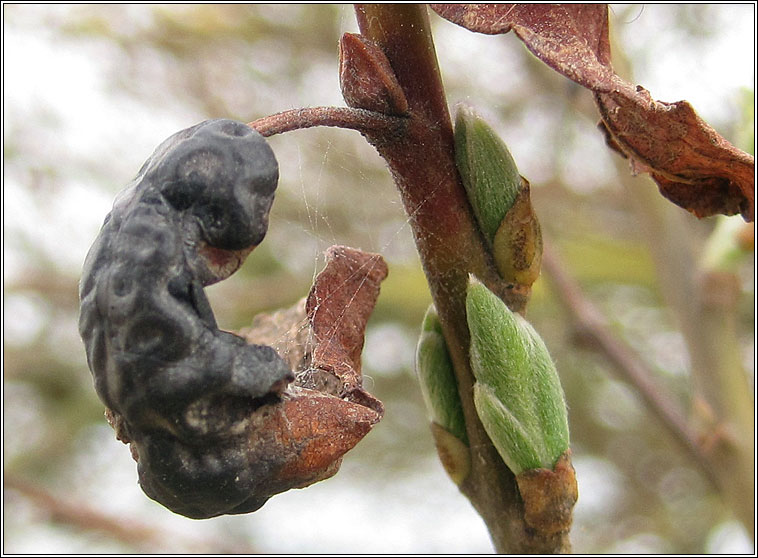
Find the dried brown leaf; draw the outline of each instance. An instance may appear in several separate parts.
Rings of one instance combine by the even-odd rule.
[[[513,30],[531,52],[559,73],[594,92],[610,146],[630,159],[633,171],[648,171],[665,197],[699,217],[717,214],[741,214],[748,222],[754,218],[754,158],[733,146],[701,119],[687,102],[667,103],[653,100],[644,88],[636,87],[620,78],[612,69],[608,31],[607,5],[603,4],[465,4],[433,4],[432,8],[441,16],[472,31],[488,34],[500,34]]]
[[[383,413],[383,404],[362,388],[361,359],[365,329],[379,293],[380,284],[387,274],[387,267],[381,256],[342,246],[333,246],[327,252],[326,266],[317,277],[304,305],[300,302],[292,309],[258,320],[258,327],[248,333],[248,337],[284,333],[283,337],[298,347],[294,350],[279,345],[280,353],[302,355],[295,358],[301,365],[294,387],[290,387],[280,403],[269,407],[262,415],[264,420],[251,431],[250,443],[258,456],[275,454],[284,458],[282,465],[269,480],[267,490],[273,494],[291,488],[303,487],[331,476],[337,472],[343,455],[357,444],[381,418]],[[308,328],[300,327],[306,315]]]
[[[327,265],[317,278],[306,303],[306,311],[310,319],[315,342],[311,368],[334,374],[338,378],[342,388],[340,396],[382,412],[381,403],[363,390],[362,385],[360,356],[362,351],[366,324],[374,306],[381,282],[387,275],[387,266],[380,255],[366,253],[343,246],[332,246],[327,252]]]
[[[271,495],[293,488],[301,488],[333,476],[338,470],[343,456],[361,440],[381,418],[373,409],[317,391],[296,387],[291,389],[281,403],[261,414],[262,420],[251,433],[250,443],[253,450],[248,456],[265,463],[274,455],[278,458],[283,457],[280,467],[269,477],[261,481],[261,491]]]
[[[266,316],[257,317],[252,328],[244,332],[248,341],[258,343],[264,340],[276,347],[280,355],[289,357],[290,362],[297,363],[295,385],[289,388],[281,404],[273,406],[267,415],[272,423],[255,431],[264,430],[277,433],[277,451],[294,455],[280,474],[289,479],[297,477],[296,472],[302,473],[301,480],[311,478],[319,467],[325,471],[332,465],[338,467],[338,459],[358,442],[383,415],[383,404],[362,388],[361,357],[366,326],[378,296],[381,282],[387,276],[387,266],[381,256],[342,246],[333,246],[327,251],[325,268],[318,274],[307,298],[289,309]],[[273,449],[269,443],[266,451]]]

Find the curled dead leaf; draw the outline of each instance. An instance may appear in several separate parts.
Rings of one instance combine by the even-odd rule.
[[[432,4],[432,9],[445,19],[478,33],[499,34],[514,31],[532,53],[559,73],[594,92],[609,145],[631,160],[633,172],[648,171],[666,198],[700,217],[718,214],[730,215],[740,213],[747,222],[754,219],[754,158],[731,144],[703,121],[686,101],[667,103],[653,100],[645,89],[626,82],[612,70],[606,4]]]
[[[387,265],[379,254],[368,254],[343,246],[333,246],[327,252],[327,266],[317,278],[306,303],[306,308],[315,338],[311,369],[333,374],[338,378],[341,386],[340,397],[369,407],[380,413],[384,412],[381,403],[362,388],[362,381],[360,357],[363,347],[365,326],[373,309],[380,284],[387,275]]]
[[[281,403],[263,414],[265,418],[251,434],[250,442],[251,454],[257,462],[264,462],[271,457],[271,451],[286,457],[278,470],[266,482],[266,486],[261,486],[261,492],[273,495],[291,488],[301,488],[332,476],[338,471],[343,455],[367,434],[380,417],[374,410],[324,393],[294,386],[286,393]]]
[[[754,158],[729,143],[698,116],[690,104],[685,101],[667,103],[653,100],[645,89],[639,86],[628,92],[629,84],[622,83],[611,93],[596,93],[596,101],[601,113],[603,130],[612,138],[615,149],[630,160],[633,172],[649,172],[666,198],[700,217],[721,213],[726,215],[741,214],[747,220],[753,220],[753,186]]]
[[[387,274],[387,267],[380,255],[366,253],[345,246],[333,246],[327,252],[326,266],[316,278],[309,296],[289,310],[257,319],[257,327],[247,331],[246,337],[251,341],[273,333],[276,337],[269,340],[284,358],[297,365],[294,385],[287,389],[280,402],[265,407],[266,421],[249,434],[255,454],[262,459],[273,454],[284,457],[279,468],[269,480],[267,490],[271,495],[293,488],[300,488],[334,475],[338,470],[343,455],[357,444],[383,416],[383,404],[362,388],[361,359],[365,329],[379,293],[380,285]]]

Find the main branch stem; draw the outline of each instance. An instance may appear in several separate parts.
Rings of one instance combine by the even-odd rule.
[[[385,53],[408,101],[410,116],[406,133],[398,141],[387,142],[383,137],[367,134],[368,139],[388,163],[409,217],[417,247],[454,366],[466,422],[471,454],[471,472],[460,488],[481,515],[488,527],[497,551],[504,553],[545,553],[566,552],[569,548],[567,533],[546,536],[529,529],[524,522],[523,509],[514,477],[493,446],[478,418],[473,402],[473,376],[469,362],[469,333],[466,320],[465,300],[469,274],[476,275],[495,292],[504,293],[474,219],[455,164],[452,126],[437,62],[425,5],[411,4],[356,5],[356,14],[361,34],[376,43]]]

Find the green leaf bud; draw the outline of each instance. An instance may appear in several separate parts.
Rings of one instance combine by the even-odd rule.
[[[458,110],[455,123],[455,147],[456,163],[476,217],[485,236],[491,243],[505,215],[515,201],[520,188],[521,178],[514,160],[505,145],[490,126],[469,107],[461,106]]]
[[[433,305],[428,309],[423,321],[421,333],[416,353],[416,368],[420,383],[422,395],[427,408],[430,419],[464,443],[467,443],[465,423],[455,375],[439,320]]]
[[[556,369],[545,345],[539,335],[523,317],[509,310],[499,298],[482,284],[472,278],[468,286],[466,303],[468,324],[471,336],[470,360],[475,379],[474,402],[478,415],[487,433],[506,464],[516,475],[528,469],[541,468],[552,469],[557,459],[569,448],[569,437],[567,413],[564,395]]]
[[[490,126],[470,108],[462,106],[458,109],[455,124],[455,151],[456,163],[478,224],[492,252],[497,269],[503,279],[510,283],[529,286],[534,282],[539,274],[542,250],[542,239],[539,224],[531,205],[529,183],[520,176],[518,169],[507,147]]]

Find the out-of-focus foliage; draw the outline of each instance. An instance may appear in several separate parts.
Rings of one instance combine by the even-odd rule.
[[[235,276],[208,290],[221,327],[233,329],[248,325],[256,312],[287,306],[304,296],[323,261],[320,253],[333,243],[382,253],[391,268],[369,328],[363,362],[369,390],[386,403],[385,419],[350,453],[337,477],[304,490],[278,496],[254,515],[195,522],[175,516],[142,496],[128,450],[114,439],[93,389],[76,329],[78,276],[84,256],[117,191],[130,180],[155,146],[171,133],[207,118],[226,117],[245,121],[299,106],[342,105],[337,76],[337,42],[342,31],[356,32],[352,8],[346,5],[5,5],[4,234],[4,552],[235,552],[491,552],[484,525],[438,464],[413,369],[414,340],[430,299],[401,204],[380,158],[355,131],[318,129],[294,132],[269,140],[280,162],[281,179],[267,238]],[[439,59],[450,104],[465,100],[482,112],[508,144],[522,174],[528,178],[545,238],[609,319],[611,328],[633,346],[659,376],[655,379],[685,401],[690,390],[686,344],[664,296],[666,290],[649,249],[654,242],[627,187],[655,189],[646,178],[632,179],[603,144],[589,94],[542,66],[512,37],[475,36],[431,15]],[[603,358],[579,344],[544,279],[537,281],[528,314],[555,358],[568,401],[572,446],[580,493],[572,535],[575,552],[690,553],[735,549],[718,541],[745,539],[697,469],[688,464],[658,423],[648,415],[631,387],[614,378]],[[619,51],[626,54],[638,80],[658,98],[674,101],[650,84],[663,60],[648,47],[664,28],[676,41],[664,42],[668,59],[685,60],[719,45],[733,19],[753,16],[737,7],[668,5],[613,9]],[[753,95],[726,83],[710,87],[718,108],[700,114],[726,137],[752,151]],[[753,369],[753,270],[749,259],[739,269],[744,289],[737,321],[746,370]],[[697,221],[675,208],[668,208],[687,233],[681,241],[700,251],[715,221]],[[346,538],[329,517],[355,518],[356,539]],[[684,85],[680,96],[702,109]]]

